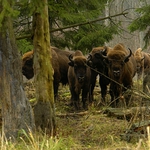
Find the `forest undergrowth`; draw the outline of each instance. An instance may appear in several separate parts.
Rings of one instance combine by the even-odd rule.
[[[94,92],[94,98],[95,100],[93,104],[89,106],[88,111],[81,110],[77,112],[69,105],[70,101],[70,94],[68,86],[59,86],[59,95],[57,100],[55,103],[56,118],[57,128],[57,139],[63,139],[63,143],[65,144],[65,149],[78,150],[102,150],[100,149],[109,150],[145,150],[150,149],[149,140],[149,134],[147,134],[147,128],[145,128],[146,133],[142,134],[140,129],[140,133],[138,132],[129,137],[126,134],[130,128],[132,124],[143,121],[144,116],[147,119],[145,114],[141,114],[135,113],[128,120],[126,115],[120,117],[113,115],[108,115],[107,111],[111,107],[108,105],[100,105],[100,89],[97,83]],[[32,80],[25,83],[25,90],[27,94],[29,100],[34,101],[35,97],[34,94],[35,94],[33,81]],[[140,95],[133,93],[132,97],[132,101],[134,101],[134,107],[141,107],[141,99]],[[138,90],[141,90],[141,83],[135,83],[137,90],[136,92],[139,93]],[[110,98],[108,93],[107,100],[108,102]]]

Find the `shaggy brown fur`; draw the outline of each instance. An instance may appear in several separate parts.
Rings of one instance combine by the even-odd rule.
[[[69,64],[68,66],[69,58],[68,60],[69,55],[74,53],[73,51],[69,51],[61,50],[55,47],[51,47],[52,53],[52,64],[54,71],[54,91],[55,99],[57,98],[58,92],[59,83],[62,83],[64,85],[68,83],[68,79],[67,75]],[[26,76],[27,79],[31,79],[34,75],[33,62],[33,51],[31,51],[26,53],[25,53],[22,58],[22,72],[24,76]]]
[[[75,109],[79,109],[80,107],[80,102],[79,98],[81,91],[82,93],[82,102],[83,106],[81,106],[85,109],[87,109],[87,103],[89,99],[89,97],[90,82],[91,74],[90,69],[87,65],[87,60],[85,56],[83,55],[81,51],[77,50],[74,55],[75,56],[70,55],[69,58],[70,59],[68,73],[69,88],[71,93],[71,102],[75,107]]]
[[[121,98],[124,91],[126,91],[127,88],[131,88],[133,84],[132,78],[133,78],[136,72],[136,64],[135,60],[131,51],[127,50],[123,44],[117,44],[110,52],[109,50],[106,57],[104,57],[108,65],[108,72],[110,79],[111,77],[110,92],[112,104],[113,107],[116,107],[118,103],[120,98]],[[129,99],[130,98],[126,99],[126,103],[128,106],[128,101]],[[121,86],[119,85],[123,85],[124,87],[124,88]],[[112,102],[115,100],[116,103]]]
[[[106,64],[103,60],[104,60],[102,56],[101,57],[101,53],[106,56],[109,50],[110,51],[112,48],[104,46],[102,47],[94,47],[91,51],[88,58],[88,63],[91,68],[91,89],[90,87],[91,98],[92,102],[94,98],[93,91],[95,87],[96,81],[97,76],[99,76],[99,83],[101,90],[101,94],[102,100],[101,98],[101,103],[104,103],[105,105],[105,99],[107,92],[107,85],[108,85],[110,81],[109,80],[106,76],[108,76],[108,68]]]

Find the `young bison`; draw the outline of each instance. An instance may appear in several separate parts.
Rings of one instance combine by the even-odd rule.
[[[105,62],[104,61],[103,56],[102,58],[101,53],[106,56],[109,50],[110,52],[111,48],[109,47],[103,46],[105,47],[97,47],[93,48],[89,55],[88,59],[88,63],[91,68],[91,86],[90,91],[91,95],[91,99],[93,102],[93,91],[96,83],[96,79],[99,74],[99,83],[101,90],[102,103],[105,103],[106,102],[105,99],[107,92],[107,87],[110,82],[110,80],[108,78],[108,68]]]
[[[150,68],[150,54],[146,52],[145,52],[141,50],[143,49],[139,48],[135,51],[134,56],[134,57],[136,61],[137,65],[137,70],[138,78],[139,80],[143,73],[145,75],[149,72]]]
[[[68,76],[69,86],[71,94],[71,101],[74,105],[77,110],[79,109],[79,97],[82,90],[82,100],[83,108],[86,109],[87,109],[87,100],[89,100],[89,95],[90,83],[91,73],[90,69],[87,65],[87,60],[85,56],[83,56],[82,52],[78,50],[77,50],[74,55],[75,56],[71,55],[69,57],[70,62],[69,63]]]

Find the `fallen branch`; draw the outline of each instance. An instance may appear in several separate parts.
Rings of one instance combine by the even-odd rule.
[[[115,117],[119,119],[125,119],[129,121],[130,121],[131,118],[135,115],[137,115],[137,117],[141,115],[141,114],[145,114],[146,112],[150,110],[150,107],[132,107],[127,109],[123,108],[109,108],[105,110],[105,113],[110,117]]]
[[[97,114],[101,114],[102,112],[102,111],[88,112],[90,111],[86,111],[82,112],[76,112],[72,113],[60,114],[56,114],[56,117],[69,117],[82,116],[89,114],[96,115]]]

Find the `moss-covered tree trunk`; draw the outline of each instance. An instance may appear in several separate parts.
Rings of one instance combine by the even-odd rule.
[[[36,95],[37,103],[34,108],[35,120],[35,122],[37,129],[40,128],[52,136],[56,135],[55,134],[55,119],[54,102],[53,81],[53,70],[51,60],[52,58],[50,46],[50,37],[48,17],[48,13],[47,0],[43,0],[36,4],[37,9],[38,8],[34,15],[34,28],[33,26],[34,32],[34,39],[33,37],[34,45],[34,61],[35,81]],[[44,5],[40,5],[39,6],[40,2],[43,2]]]
[[[2,22],[0,22],[2,25],[0,28],[0,100],[2,107],[2,128],[7,139],[11,138],[17,138],[22,129],[28,132],[30,128],[30,131],[34,130],[35,126],[32,110],[32,109],[29,102],[26,97],[23,88],[23,84],[21,68],[21,56],[20,56],[15,43],[15,38],[11,19],[10,15],[12,15],[7,12],[8,13],[3,13],[3,17]],[[5,8],[0,2],[0,13],[1,11],[5,12]],[[11,10],[11,6],[7,5],[7,9],[8,9],[9,6]],[[4,2],[3,4],[7,2],[2,1]]]

